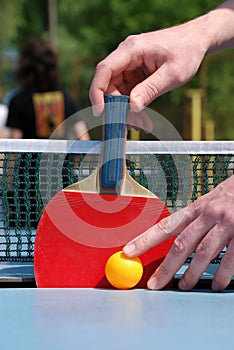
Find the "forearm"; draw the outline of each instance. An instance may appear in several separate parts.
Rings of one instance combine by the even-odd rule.
[[[195,28],[195,32],[193,31],[194,35],[196,31],[198,36],[199,35],[205,50],[206,55],[220,51],[228,49],[234,48],[234,0],[230,0],[223,3],[219,6],[213,10],[202,16],[192,21],[187,23],[191,28]]]
[[[103,92],[125,94],[130,95],[130,103],[134,108],[135,111],[139,111],[150,103],[159,96],[188,82],[196,73],[202,61],[206,55],[219,51],[234,48],[234,0],[230,0],[223,3],[218,7],[204,15],[180,25],[165,29],[131,36],[121,43],[116,50],[98,64],[90,90],[90,98],[95,108],[94,113],[98,115],[102,113],[104,107]]]

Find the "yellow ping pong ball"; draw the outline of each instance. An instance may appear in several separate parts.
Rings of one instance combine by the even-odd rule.
[[[122,251],[119,251],[110,256],[106,263],[105,270],[105,274],[107,279],[111,285],[118,289],[128,289],[132,288],[141,280],[143,273],[143,266],[140,259],[137,257],[133,258],[129,258],[124,255]]]

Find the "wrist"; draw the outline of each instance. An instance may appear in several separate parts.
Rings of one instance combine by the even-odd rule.
[[[234,47],[234,0],[225,2],[218,7],[204,15],[194,20],[196,28],[202,44],[204,48],[206,55],[232,48]]]

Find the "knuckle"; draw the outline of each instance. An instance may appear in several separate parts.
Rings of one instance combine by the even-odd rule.
[[[159,231],[167,236],[173,233],[175,224],[174,226],[173,216],[169,216],[167,217],[166,217],[161,220],[154,226],[154,230],[156,231],[160,230]]]
[[[209,216],[211,218],[216,222],[222,221],[224,214],[223,206],[215,202],[211,201],[209,205],[205,208],[205,215]]]
[[[155,230],[158,230],[166,236],[176,235],[180,234],[183,230],[186,222],[191,222],[194,216],[190,209],[187,206],[186,210],[180,210],[176,212],[171,215],[164,218],[158,222],[155,226]],[[179,239],[184,239],[184,236]]]
[[[106,63],[106,60],[105,59],[101,61],[96,65],[96,72],[99,72],[97,71],[108,69],[108,67]]]
[[[146,233],[141,236],[140,237],[136,242],[135,240],[135,244],[137,247],[138,248],[145,250],[150,248],[153,247],[154,243],[153,245],[152,238],[153,238],[151,234],[148,232]]]
[[[119,45],[119,47],[125,46],[133,48],[133,47],[138,46],[139,38],[137,39],[138,36],[136,35],[130,35],[126,37],[124,41],[122,41]]]
[[[210,244],[209,239],[205,239],[200,243],[196,249],[195,253],[196,255],[196,259],[198,259],[198,261],[203,261],[208,258],[210,258]]]
[[[145,81],[145,89],[147,97],[148,100],[151,101],[157,96],[159,95],[159,91],[158,87],[153,83],[155,82],[149,81]]]
[[[128,35],[124,41],[123,40],[123,44],[124,42],[129,43],[135,42],[135,40],[137,36],[138,35],[131,34],[133,35]]]
[[[186,253],[187,249],[186,250],[186,245],[182,236],[178,236],[174,241],[171,249],[173,250],[171,251],[177,255],[184,255]]]
[[[201,199],[197,199],[199,200],[195,200],[190,206],[192,210],[190,211],[188,211],[187,215],[192,215],[192,211],[195,216],[199,216],[201,213],[203,209],[202,208],[201,203]]]

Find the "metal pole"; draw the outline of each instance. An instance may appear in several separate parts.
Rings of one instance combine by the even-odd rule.
[[[49,35],[50,41],[55,47],[57,43],[57,31],[58,23],[57,4],[57,0],[48,0],[48,9],[49,27]]]

